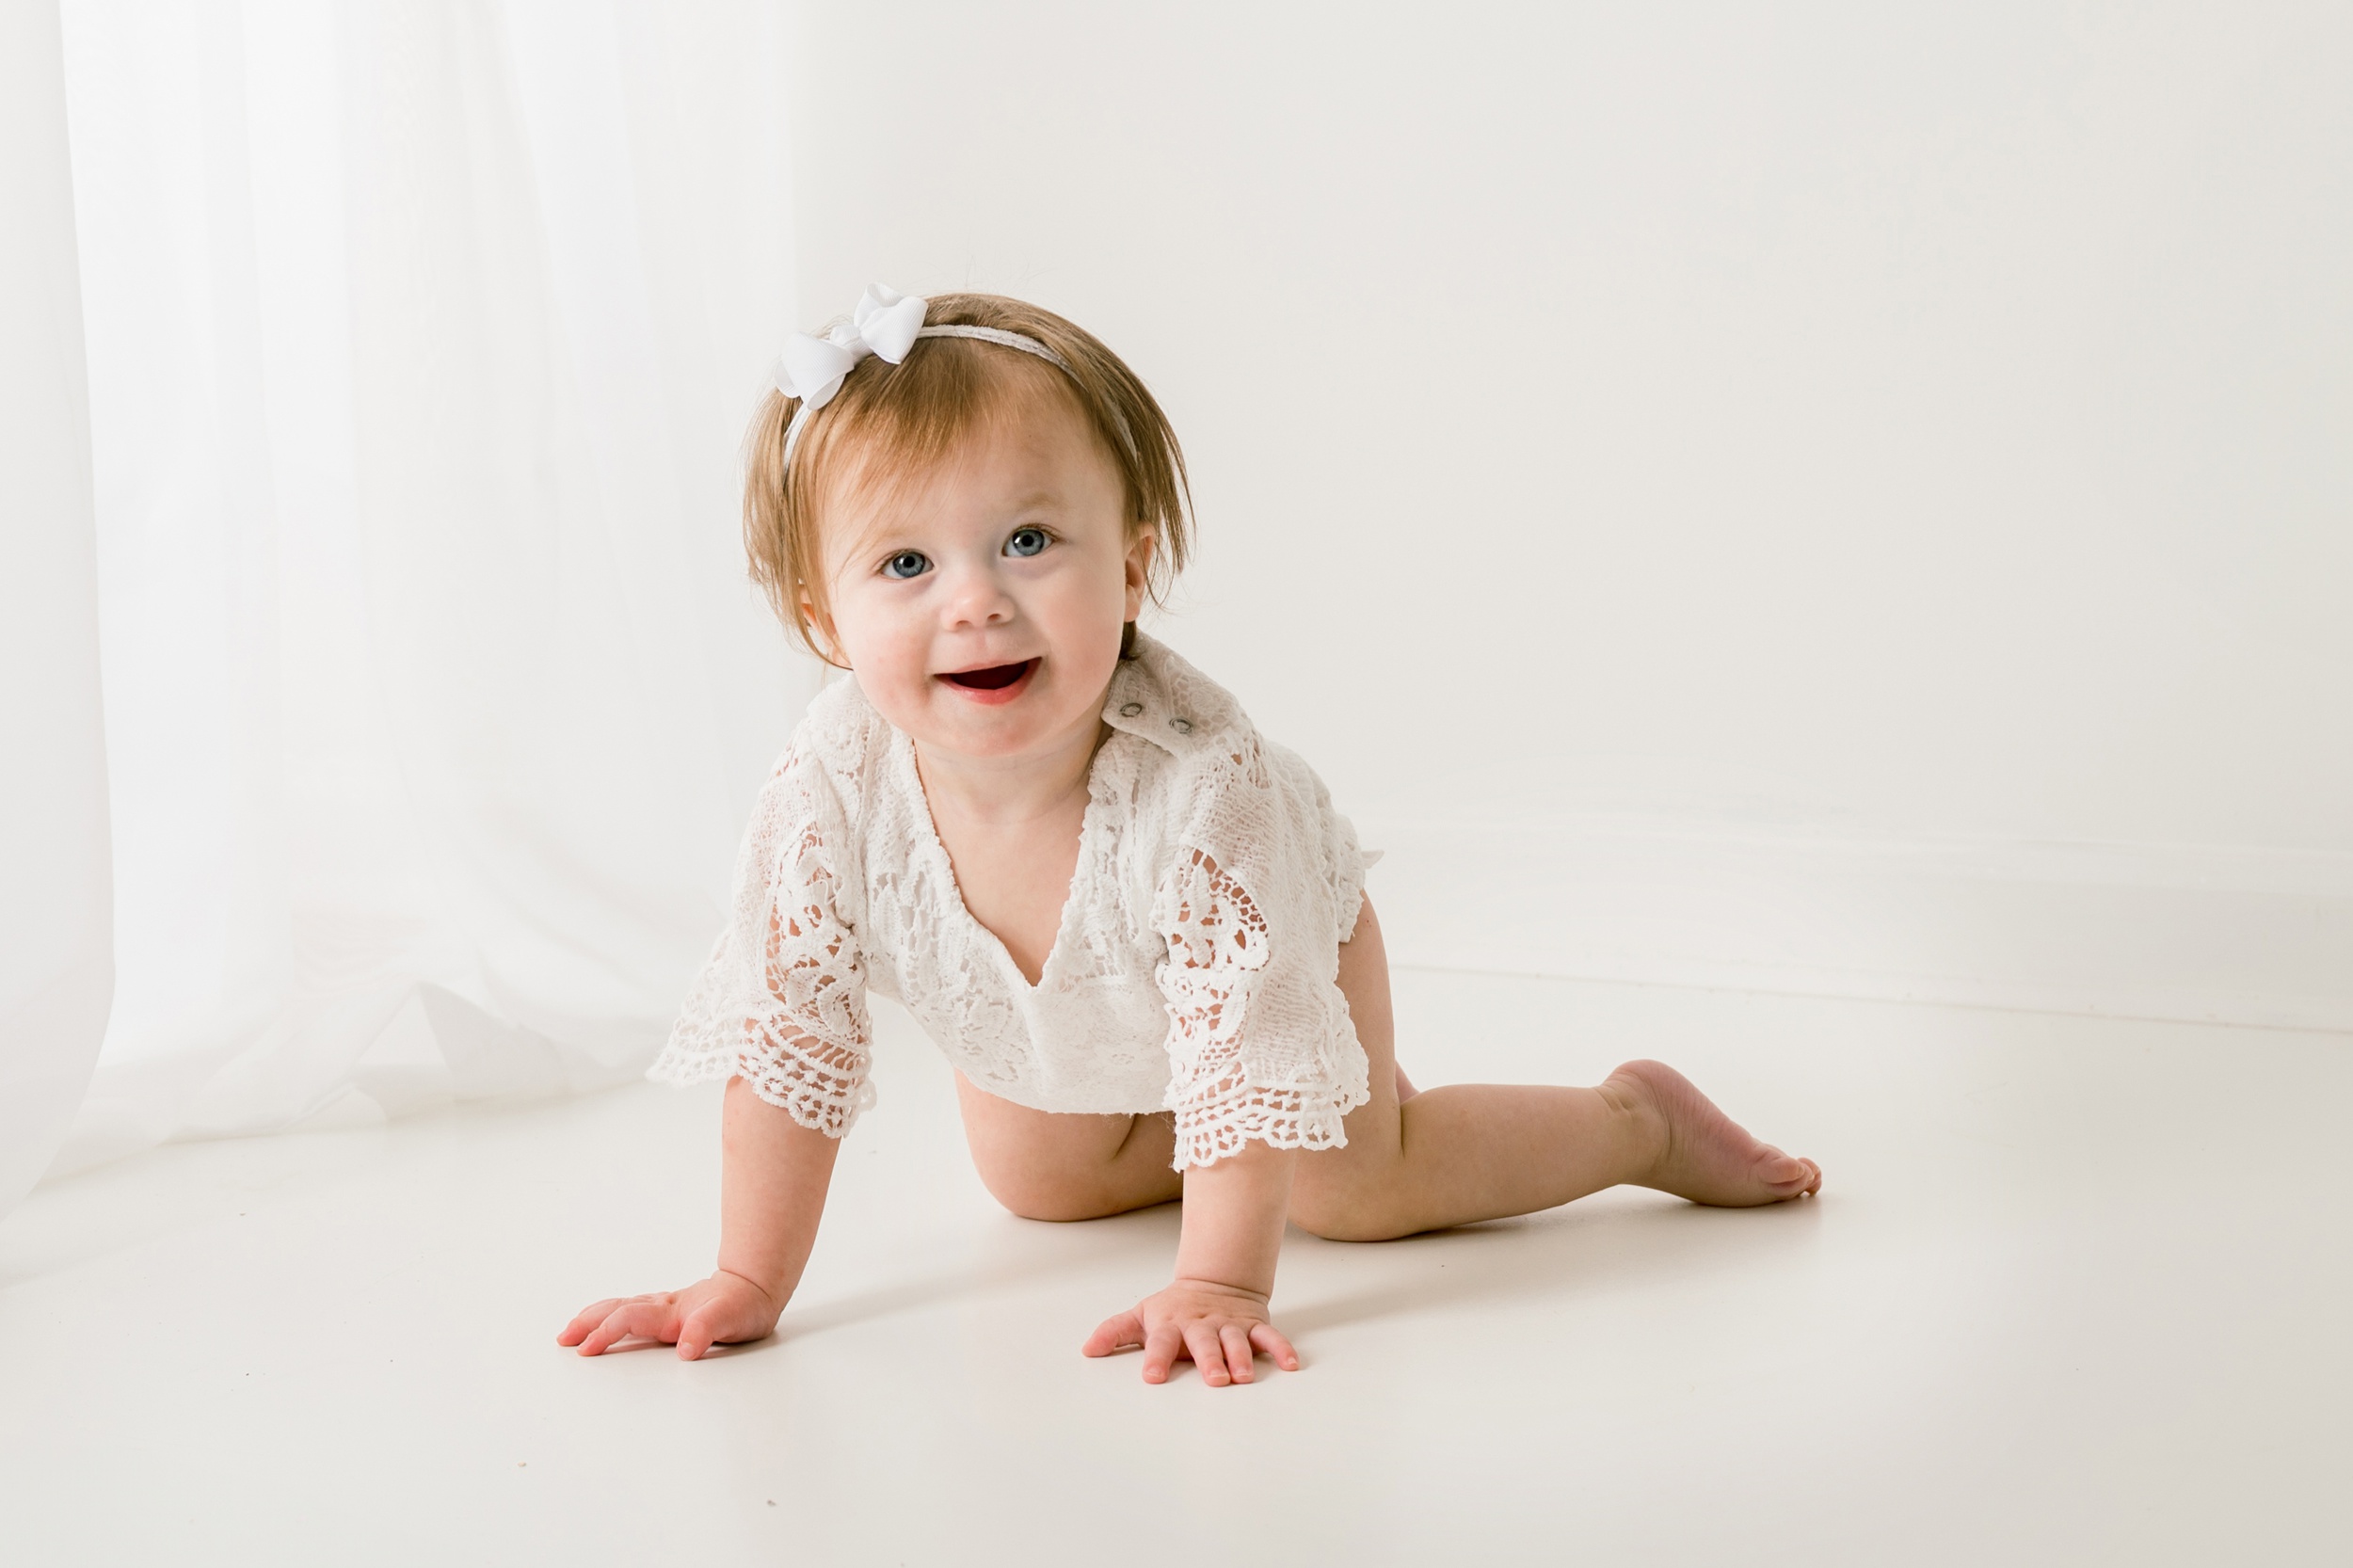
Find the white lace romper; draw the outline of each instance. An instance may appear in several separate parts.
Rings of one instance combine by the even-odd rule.
[[[872,709],[853,679],[831,685],[814,700],[761,793],[738,862],[732,915],[649,1077],[678,1085],[736,1074],[803,1126],[840,1137],[872,1100],[867,987],[901,1000],[974,1085],[1025,1106],[1054,1112],[1175,1112],[1176,1168],[1213,1162],[1254,1138],[1281,1148],[1344,1145],[1342,1116],[1368,1099],[1368,1064],[1337,981],[1337,946],[1353,932],[1369,858],[1314,772],[1295,754],[1260,737],[1231,696],[1156,640],[1141,635],[1114,674],[1101,716],[1112,730],[1092,762],[1078,864],[1054,945],[1033,987],[998,939],[967,911],[922,792],[911,742]]]

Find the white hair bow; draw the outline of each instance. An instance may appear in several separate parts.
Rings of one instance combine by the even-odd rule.
[[[903,360],[922,329],[928,300],[919,296],[904,296],[881,284],[869,284],[849,320],[835,326],[823,337],[796,332],[787,342],[773,373],[776,386],[786,397],[799,399],[807,411],[820,408],[832,399],[849,372],[871,354],[895,365]]]
[[[895,365],[903,361],[919,338],[957,337],[992,343],[1040,358],[1076,377],[1064,356],[1032,337],[1000,328],[962,324],[923,325],[929,302],[921,296],[904,296],[879,283],[867,286],[849,321],[837,324],[822,337],[796,332],[788,340],[772,374],[776,389],[800,404],[786,430],[783,459],[788,470],[800,437],[813,413],[831,401],[855,365],[871,355]]]

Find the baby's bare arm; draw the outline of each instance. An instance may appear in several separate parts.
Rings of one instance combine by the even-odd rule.
[[[683,1290],[598,1302],[576,1316],[558,1336],[558,1342],[594,1356],[631,1334],[674,1343],[681,1359],[697,1359],[714,1344],[756,1340],[772,1332],[805,1267],[816,1236],[840,1141],[798,1125],[785,1111],[762,1101],[741,1078],[728,1081],[723,1117],[722,1233],[716,1272]]]
[[[1144,1378],[1163,1383],[1176,1360],[1189,1355],[1212,1386],[1252,1381],[1255,1352],[1264,1352],[1288,1371],[1299,1366],[1295,1351],[1269,1320],[1269,1306],[1298,1154],[1255,1143],[1209,1166],[1189,1168],[1184,1175],[1184,1213],[1175,1278],[1170,1287],[1100,1325],[1082,1349],[1091,1356],[1139,1344],[1144,1350]]]

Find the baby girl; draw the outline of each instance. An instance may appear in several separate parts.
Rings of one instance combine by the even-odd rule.
[[[744,515],[753,572],[792,631],[847,678],[816,697],[760,795],[737,870],[732,915],[652,1075],[676,1084],[724,1077],[722,1233],[715,1272],[686,1289],[591,1304],[558,1337],[594,1355],[632,1334],[675,1343],[682,1358],[772,1333],[811,1253],[840,1139],[871,1102],[868,989],[901,1000],[952,1064],[968,1144],[985,1187],[1016,1215],[1071,1222],[1182,1199],[1181,1230],[1171,1284],[1095,1329],[1086,1355],[1141,1346],[1147,1383],[1189,1357],[1210,1385],[1250,1382],[1257,1354],[1299,1366],[1269,1310],[1286,1224],[1325,1238],[1369,1241],[1546,1208],[1625,1182],[1719,1206],[1763,1206],[1817,1192],[1819,1168],[1756,1141],[1670,1067],[1629,1062],[1596,1087],[1455,1085],[1417,1092],[1396,1062],[1386,959],[1354,832],[1306,763],[1258,732],[1231,695],[1135,625],[1186,562],[1190,530],[1183,456],[1160,408],[1131,370],[1090,334],[1047,311],[997,296],[902,296],[878,287],[824,338],[794,337],[755,425]]]

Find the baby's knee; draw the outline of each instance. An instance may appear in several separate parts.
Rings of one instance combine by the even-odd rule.
[[[1291,1224],[1321,1239],[1341,1241],[1374,1241],[1399,1239],[1417,1230],[1383,1193],[1379,1182],[1350,1178],[1345,1173],[1311,1176],[1305,1170],[1294,1183],[1289,1216]]]
[[[1107,1195],[1064,1178],[1010,1173],[982,1172],[984,1184],[1002,1208],[1018,1218],[1051,1223],[1069,1223],[1105,1217],[1122,1210],[1118,1205],[1110,1201]]]

